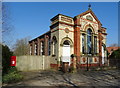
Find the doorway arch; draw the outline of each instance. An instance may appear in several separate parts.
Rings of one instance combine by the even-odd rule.
[[[66,37],[62,39],[60,43],[60,46],[63,46],[64,42],[66,42],[66,40],[69,44],[71,48],[73,45],[73,41],[68,37]]]

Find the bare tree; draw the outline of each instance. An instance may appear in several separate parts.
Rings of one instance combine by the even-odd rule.
[[[2,2],[0,0],[0,43],[2,43]],[[1,50],[1,45],[0,48]]]
[[[12,25],[12,21],[10,11],[10,5],[9,7],[6,3],[2,3],[2,10],[0,12],[2,12],[2,39],[4,40],[1,42],[9,46],[12,42],[13,44],[13,39],[10,38],[14,35],[12,35],[11,32],[12,30],[13,32],[14,26]]]
[[[30,38],[29,37],[25,37],[25,38],[18,40],[16,42],[14,49],[14,54],[18,56],[23,55],[28,55],[29,49],[28,42]]]

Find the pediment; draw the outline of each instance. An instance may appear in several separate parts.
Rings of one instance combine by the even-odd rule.
[[[89,20],[95,22],[97,22],[99,24],[100,23],[101,25],[101,23],[93,12],[92,10],[87,10],[87,11],[82,13],[82,14],[77,15],[77,17],[78,17]]]

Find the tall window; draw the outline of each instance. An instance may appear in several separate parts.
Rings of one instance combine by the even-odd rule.
[[[57,42],[53,41],[53,55],[57,54],[56,53],[56,43]]]
[[[97,52],[97,37],[95,35],[94,40],[94,51],[96,55]]]
[[[52,43],[52,50],[53,50],[52,54],[55,55],[56,55],[57,49],[56,50],[57,46],[57,40],[55,36],[53,36]]]
[[[41,41],[41,55],[44,55],[44,41]]]
[[[49,56],[51,52],[50,51],[50,44],[51,46],[50,42],[50,38],[48,41],[48,54]]]
[[[32,46],[30,44],[30,55],[32,55]]]
[[[91,41],[92,37],[92,32],[90,28],[87,30],[87,52],[88,54],[92,54],[92,39]]]
[[[35,44],[35,50],[34,54],[37,55],[37,44]]]
[[[82,52],[84,55],[85,51],[85,36],[86,35],[82,34]]]

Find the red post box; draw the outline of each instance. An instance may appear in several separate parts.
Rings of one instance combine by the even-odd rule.
[[[16,66],[16,56],[11,56],[11,65],[9,66]]]

